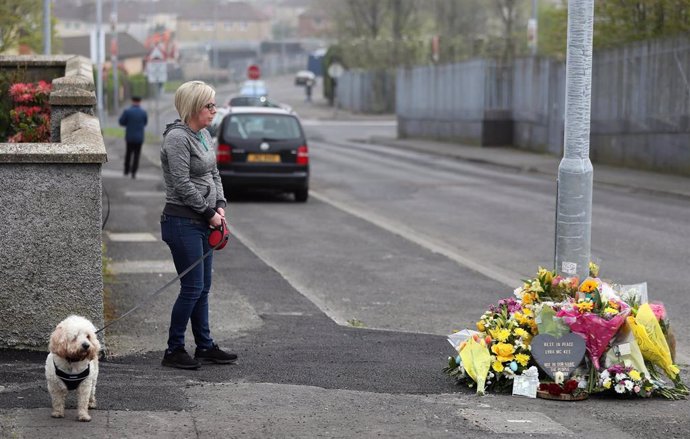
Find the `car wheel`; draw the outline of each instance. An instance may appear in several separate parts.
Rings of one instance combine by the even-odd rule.
[[[299,189],[294,192],[295,201],[298,202],[306,202],[308,198],[308,188],[303,188],[305,189]]]

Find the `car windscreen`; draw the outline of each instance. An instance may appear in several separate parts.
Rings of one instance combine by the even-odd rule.
[[[293,140],[301,138],[302,134],[298,120],[291,116],[268,114],[233,114],[224,126],[223,136],[228,139],[234,138],[247,139]]]

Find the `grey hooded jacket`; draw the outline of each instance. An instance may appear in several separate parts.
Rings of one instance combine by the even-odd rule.
[[[162,213],[169,215],[198,219],[208,221],[214,216],[216,208],[225,208],[226,202],[220,177],[216,164],[216,159],[210,136],[206,129],[202,129],[197,133],[179,120],[166,125],[160,155],[166,190],[166,204]]]

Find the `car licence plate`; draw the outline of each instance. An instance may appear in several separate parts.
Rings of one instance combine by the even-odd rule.
[[[280,154],[253,154],[249,153],[247,157],[247,161],[250,162],[275,163],[280,162]]]

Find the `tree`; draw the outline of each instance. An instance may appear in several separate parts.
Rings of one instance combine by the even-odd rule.
[[[20,44],[25,44],[35,52],[42,53],[43,49],[43,0],[3,0],[0,4],[0,54],[11,49],[16,49]],[[53,43],[55,40],[54,33],[52,37]]]
[[[690,31],[690,0],[646,0],[628,1],[596,0],[595,7],[595,30],[594,41],[595,47],[608,47],[638,40],[663,37]]]
[[[434,33],[440,37],[440,45],[439,62],[443,63],[456,61],[470,57],[480,55],[483,49],[482,44],[488,37],[488,28],[489,10],[486,6],[485,0],[436,0],[434,6],[434,22],[435,26]]]

